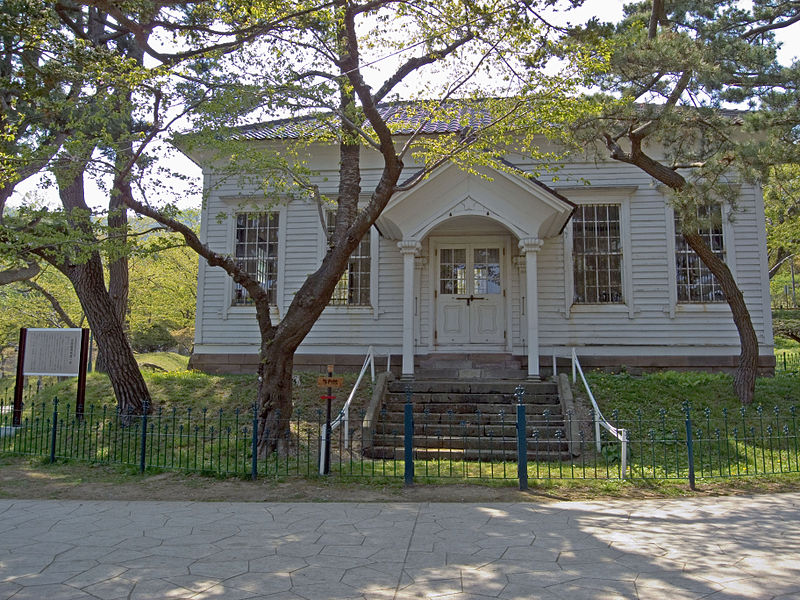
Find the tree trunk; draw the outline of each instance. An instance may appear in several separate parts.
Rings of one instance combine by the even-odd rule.
[[[94,253],[86,263],[58,267],[67,276],[74,287],[98,346],[98,360],[102,360],[112,385],[121,415],[143,414],[145,402],[150,407],[151,401],[149,393],[121,324],[116,316],[113,304],[105,288],[102,265],[99,254]]]
[[[292,395],[292,373],[294,352],[285,350],[280,344],[262,344],[258,374],[257,404],[259,408],[258,455],[261,460],[274,451],[282,455],[288,454],[291,444],[290,422],[293,410]]]
[[[128,329],[129,265],[127,249],[109,262],[109,278],[108,293],[114,308],[114,312],[127,336]],[[130,184],[126,181],[115,181],[115,188],[112,192],[109,207],[108,223],[111,235],[115,236],[119,244],[127,244],[127,227],[128,221],[125,200],[131,193]],[[98,372],[109,372],[102,354],[97,359],[95,367]]]
[[[116,309],[105,286],[103,267],[99,252],[94,250],[86,258],[79,249],[80,260],[73,260],[61,254],[42,256],[67,276],[74,288],[98,346],[98,359],[105,367],[114,390],[120,414],[142,414],[145,403],[150,406],[150,396],[130,346],[122,324],[117,316]],[[89,217],[90,212],[85,202],[83,177],[85,166],[56,171],[61,200],[76,233],[81,233],[87,243],[96,242]]]
[[[755,383],[758,367],[758,342],[751,318],[742,294],[727,265],[713,252],[700,235],[684,233],[684,237],[689,245],[717,279],[724,293],[739,334],[741,347],[738,367],[734,376],[734,390],[743,405],[753,403]],[[606,142],[613,159],[636,166],[676,191],[682,190],[686,184],[686,180],[676,169],[672,169],[652,159],[642,151],[641,138],[631,136],[631,153],[625,153],[610,136],[606,135]]]
[[[686,241],[712,273],[720,284],[732,313],[733,319],[739,334],[741,348],[738,366],[734,376],[734,389],[742,404],[749,404],[753,402],[758,365],[759,349],[757,337],[744,298],[729,268],[711,249],[699,234],[683,234]]]

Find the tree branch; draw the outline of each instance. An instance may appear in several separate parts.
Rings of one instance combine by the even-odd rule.
[[[379,90],[373,96],[375,103],[380,103],[391,90],[406,77],[416,70],[426,65],[431,64],[441,59],[441,57],[449,55],[462,46],[475,38],[475,34],[471,30],[463,37],[456,40],[441,50],[430,52],[424,56],[412,58],[398,68],[392,76],[386,80]]]
[[[23,283],[28,287],[36,291],[45,297],[49,302],[64,324],[71,328],[78,328],[78,326],[70,317],[63,308],[58,300],[50,293],[36,282],[31,280],[28,280]]]
[[[789,26],[800,21],[800,13],[799,13],[783,21],[772,22],[752,29],[742,34],[740,38],[746,40],[774,30],[781,29]]]
[[[12,283],[24,281],[28,280],[36,276],[41,270],[40,266],[35,261],[29,261],[26,267],[17,268],[0,271],[0,285],[6,285]]]
[[[139,214],[149,217],[183,236],[186,244],[206,260],[210,266],[218,266],[227,272],[235,282],[243,286],[256,304],[268,304],[268,295],[258,280],[252,276],[243,268],[238,265],[231,257],[215,252],[202,242],[198,236],[191,228],[177,220],[164,214],[148,205],[127,196],[125,200],[127,206]],[[272,326],[268,321],[267,326]],[[266,315],[267,320],[270,316]]]

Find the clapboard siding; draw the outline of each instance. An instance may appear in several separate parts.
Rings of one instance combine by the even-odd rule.
[[[563,236],[546,240],[538,255],[539,346],[544,349],[577,346],[589,353],[603,352],[636,354],[640,348],[652,348],[657,341],[667,354],[679,353],[681,348],[690,353],[701,347],[738,351],[738,336],[726,305],[670,305],[673,258],[667,250],[672,245],[667,193],[642,172],[625,164],[587,160],[564,165],[552,187],[569,197],[572,190],[579,202],[627,202],[631,251],[622,258],[629,266],[628,295],[625,306],[567,306],[573,292],[565,290],[565,244]],[[372,307],[327,307],[298,351],[311,354],[334,348],[341,353],[361,354],[368,345],[399,353],[402,343],[403,262],[395,241],[380,237],[378,255],[379,290]],[[729,229],[734,235],[724,240],[735,263],[731,266],[745,297],[765,353],[771,343],[769,304],[764,288],[763,209],[758,188],[743,186]],[[234,348],[241,352],[256,352],[258,337],[253,308],[230,307],[231,284],[222,269],[205,267],[199,270],[197,351],[215,352],[214,348]],[[304,279],[319,266],[324,244],[316,207],[310,202],[295,200],[270,208],[282,211],[282,283],[277,318],[285,311]],[[257,186],[229,180],[211,189],[203,215],[202,236],[213,250],[231,252],[231,219],[216,220],[219,213],[234,214],[242,200],[251,202],[261,194]],[[420,280],[415,287],[415,349],[423,354],[435,348],[433,333],[435,317],[433,291],[434,263],[428,238],[422,240],[421,265],[415,271]],[[506,280],[510,296],[511,344],[515,353],[522,354],[528,344],[522,301],[524,281],[511,258],[517,254],[516,239],[512,235]],[[324,194],[336,194],[336,165],[325,164],[315,179]],[[364,169],[361,187],[368,192],[381,176],[380,168]],[[591,182],[591,188],[574,193],[583,178]],[[335,160],[335,153],[328,153],[325,160]],[[608,189],[620,189],[618,197]]]

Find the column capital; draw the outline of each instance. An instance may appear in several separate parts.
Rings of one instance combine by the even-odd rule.
[[[540,250],[544,243],[541,239],[532,237],[528,237],[520,239],[518,246],[525,254],[532,252],[537,252]]]
[[[401,254],[411,254],[415,256],[421,249],[421,245],[419,241],[411,239],[405,239],[397,243],[397,245],[400,250]]]

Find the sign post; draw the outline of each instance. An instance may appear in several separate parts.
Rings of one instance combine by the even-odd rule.
[[[12,425],[18,427],[21,423],[23,389],[25,376],[78,376],[76,415],[80,420],[83,416],[84,409],[89,337],[89,329],[66,329],[22,328],[20,332],[20,338],[16,376]]]
[[[331,433],[331,416],[332,400],[336,398],[332,393],[334,388],[338,388],[342,386],[343,382],[343,377],[333,377],[333,365],[327,365],[327,376],[322,376],[318,377],[318,387],[327,389],[327,393],[320,398],[326,400],[326,419],[320,447],[319,475],[326,475],[330,473]]]
[[[22,406],[24,381],[24,362],[25,348],[27,336],[27,328],[21,328],[19,337],[18,354],[15,385],[12,419],[12,427],[19,427],[21,423]]]

